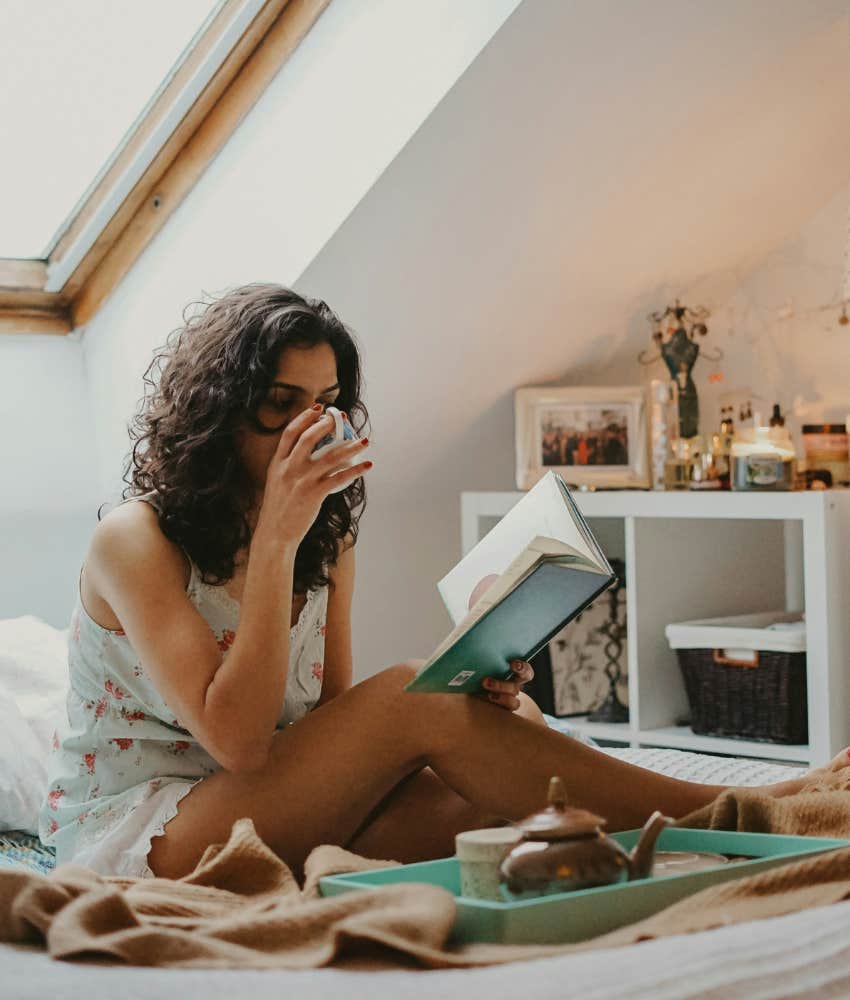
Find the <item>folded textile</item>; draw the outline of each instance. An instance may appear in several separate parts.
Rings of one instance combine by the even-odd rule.
[[[850,848],[833,851],[703,890],[648,918],[581,944],[536,946],[480,944],[453,946],[450,940],[456,909],[453,895],[432,885],[405,883],[320,899],[318,881],[325,875],[395,864],[360,857],[330,844],[317,847],[305,862],[305,884],[300,889],[290,869],[260,840],[249,818],[236,821],[226,844],[209,847],[192,873],[178,880],[104,877],[76,865],[62,865],[48,876],[26,871],[0,871],[0,941],[43,942],[53,958],[110,960],[129,964],[183,967],[307,968],[365,960],[369,968],[478,966],[630,944],[644,940],[785,914],[850,898]],[[816,785],[780,799],[770,799],[756,788],[726,792],[707,808],[681,820],[679,825],[726,826],[743,830],[742,822],[774,833],[850,834],[850,797],[841,779],[820,776]]]
[[[839,771],[821,770],[812,773],[811,780],[805,783],[799,792],[779,797],[771,796],[756,788],[730,788],[722,793],[708,805],[680,819],[676,825],[689,828],[734,830],[752,832],[780,833],[792,835],[832,837],[850,837],[850,766]]]

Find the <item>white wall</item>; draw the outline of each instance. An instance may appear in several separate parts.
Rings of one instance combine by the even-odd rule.
[[[364,673],[404,656],[427,656],[449,624],[434,585],[460,555],[459,492],[514,488],[513,393],[519,385],[639,382],[644,376],[635,355],[650,343],[646,314],[681,294],[719,308],[774,249],[794,240],[809,218],[845,188],[850,174],[847,20],[845,3],[642,1],[639,5],[536,0],[522,4],[308,268],[298,288],[327,297],[364,336],[376,466],[370,475],[370,508],[364,520],[355,608],[359,621],[373,623],[360,640],[358,669]],[[830,260],[836,249],[832,240],[815,251]],[[810,364],[825,374],[831,362],[823,356]]]
[[[0,619],[35,613],[57,627],[67,626],[75,593],[74,589],[87,539],[97,520],[97,473],[92,421],[81,348],[78,338],[17,334],[0,337],[0,558],[4,567],[0,577]]]
[[[82,334],[95,424],[101,498],[114,496],[128,445],[126,425],[142,393],[142,373],[170,330],[179,325],[183,307],[208,292],[249,281],[267,280],[292,284],[519,2],[513,0],[350,0],[334,0],[198,184]],[[355,626],[355,646],[376,631],[375,613],[380,595],[361,596]],[[407,565],[398,566],[399,583],[408,574]],[[359,267],[356,253],[349,263],[352,269]]]
[[[724,387],[749,386],[761,398],[757,403],[768,415],[773,401],[792,414],[787,422],[802,454],[799,428],[803,423],[844,422],[850,412],[850,325],[840,326],[838,300],[850,290],[844,286],[850,270],[850,182],[795,235],[776,248],[716,311],[717,344],[724,350],[724,360],[716,367],[724,377],[723,385],[704,387],[708,413],[717,414],[713,403]]]
[[[765,421],[770,415],[773,403],[779,403],[800,456],[804,455],[800,427],[805,423],[843,423],[850,412],[850,326],[840,326],[841,298],[850,291],[845,285],[850,272],[850,180],[807,221],[772,250],[754,268],[733,268],[681,282],[668,281],[656,288],[653,308],[671,302],[678,295],[685,304],[710,307],[709,334],[702,343],[707,355],[698,361],[693,373],[700,399],[701,430],[717,430],[724,394],[748,393]],[[600,353],[567,373],[568,382],[606,384],[648,382],[650,378],[667,377],[667,369],[660,360],[644,368],[635,364],[636,355],[645,348],[648,356],[657,355],[649,340],[650,327],[642,311],[623,326],[624,336],[613,351]],[[711,360],[718,348],[723,353],[720,361]]]
[[[334,0],[199,182],[85,331],[84,344],[97,422],[97,442],[103,490],[111,490],[127,444],[125,424],[141,393],[141,376],[153,351],[178,324],[184,307],[204,294],[246,282],[266,280],[291,284],[515,6],[519,0],[397,0]]]

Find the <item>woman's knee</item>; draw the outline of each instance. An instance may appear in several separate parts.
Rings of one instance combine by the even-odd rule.
[[[518,696],[520,702],[520,706],[515,713],[533,722],[545,726],[546,722],[538,705],[525,692],[520,692]]]
[[[415,660],[411,660],[403,661],[386,668],[380,672],[379,676],[383,677],[388,682],[393,683],[398,685],[402,688],[415,678],[421,669],[427,661],[423,660]]]
[[[394,698],[404,693],[404,687],[414,679],[418,672],[417,661],[404,661],[380,670],[365,682],[372,688],[373,692],[378,692],[389,697]]]

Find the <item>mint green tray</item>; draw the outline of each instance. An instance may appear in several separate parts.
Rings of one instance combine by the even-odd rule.
[[[850,840],[670,828],[663,830],[656,844],[658,850],[713,852],[728,855],[745,856],[748,860],[731,862],[692,873],[620,883],[602,887],[508,902],[475,900],[461,896],[459,863],[456,857],[364,872],[329,876],[320,879],[320,893],[326,897],[357,889],[374,888],[402,882],[426,883],[447,889],[456,897],[457,915],[452,937],[454,942],[541,943],[575,942],[588,939],[646,917],[707,886],[747,876],[799,858],[850,845]],[[641,832],[637,830],[611,834],[627,849],[632,849]]]

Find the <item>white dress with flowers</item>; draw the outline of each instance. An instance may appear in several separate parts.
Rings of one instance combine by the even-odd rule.
[[[65,725],[54,736],[48,769],[48,792],[39,817],[39,834],[44,844],[55,847],[57,864],[73,862],[107,875],[152,877],[147,861],[151,841],[177,812],[179,801],[198,781],[219,769],[219,765],[181,724],[152,684],[123,631],[104,628],[89,616],[82,605],[79,592],[71,618],[69,641],[69,687]],[[291,630],[288,681],[278,729],[303,717],[315,704],[321,694],[328,586],[309,591],[298,622]],[[193,562],[186,594],[211,628],[225,656],[234,639],[239,624],[239,603],[220,586],[205,584]]]

